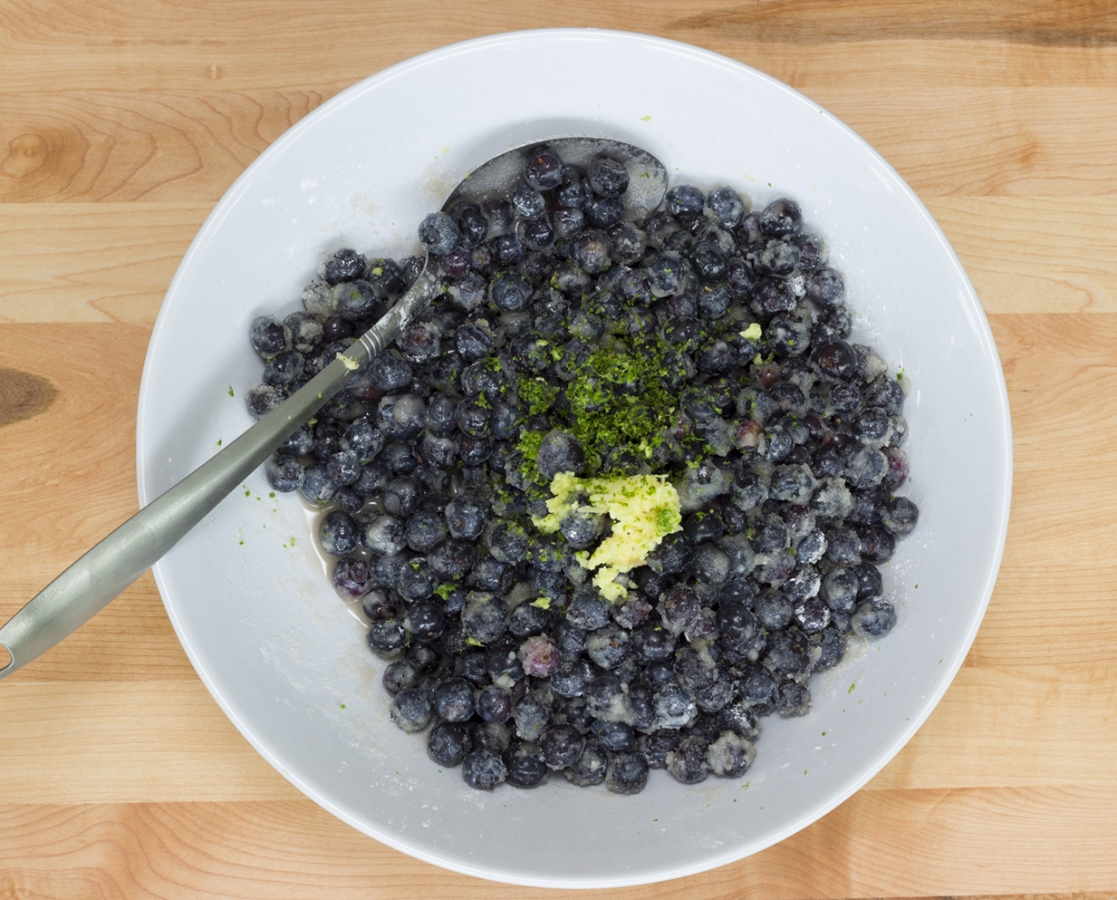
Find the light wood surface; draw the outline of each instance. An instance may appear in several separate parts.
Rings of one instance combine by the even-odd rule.
[[[1117,895],[1117,563],[1112,512],[1117,456],[1117,10],[1111,2],[1016,0],[747,0],[734,4],[507,0],[453,7],[428,0],[0,0],[0,618],[6,619],[80,553],[136,510],[134,416],[144,352],[163,295],[195,231],[238,174],[289,126],[347,85],[414,54],[482,34],[532,27],[585,26],[639,30],[705,46],[770,73],[813,97],[869,140],[919,192],[960,255],[990,316],[1011,395],[1016,470],[1008,544],[990,609],[964,668],[922,731],[867,787],[818,823],[764,853],[702,875],[642,888],[594,893],[607,898],[896,898],[973,895],[1101,898]],[[489,884],[416,861],[358,834],[305,799],[252,750],[211,700],[179,647],[149,574],[69,640],[0,685],[0,898],[502,898],[588,896]]]

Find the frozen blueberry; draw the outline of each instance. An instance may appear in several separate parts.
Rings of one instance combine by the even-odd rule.
[[[683,185],[670,189],[665,196],[665,209],[678,220],[682,222],[693,221],[701,215],[706,202],[703,193],[696,187],[689,185]]]
[[[575,764],[580,757],[584,748],[585,739],[576,728],[568,724],[557,724],[545,728],[540,739],[540,748],[547,766],[552,769],[563,769]]]
[[[615,793],[626,795],[638,793],[644,788],[647,782],[649,768],[646,758],[639,752],[620,752],[613,756],[608,765],[605,782],[607,789]]]
[[[807,685],[796,681],[786,681],[780,685],[778,693],[778,711],[781,717],[800,717],[808,714],[810,710],[810,693]]]
[[[457,222],[448,214],[439,212],[428,215],[420,225],[418,234],[420,242],[425,250],[433,256],[443,256],[452,252],[460,244],[461,232]]]
[[[654,693],[654,704],[658,727],[666,729],[677,729],[682,728],[691,723],[697,714],[697,708],[693,694],[674,682],[670,682]]]
[[[534,787],[545,780],[549,771],[538,744],[514,739],[502,754],[502,758],[507,770],[507,782],[515,787],[526,788]]]
[[[485,749],[476,749],[467,754],[462,765],[463,778],[470,787],[481,790],[491,791],[506,780],[508,771],[500,755],[493,750]]]
[[[547,704],[537,693],[529,692],[516,703],[513,714],[516,734],[520,739],[530,742],[538,742],[550,720],[550,711]]]
[[[327,283],[331,285],[361,279],[366,273],[367,264],[364,257],[351,248],[341,248],[323,263],[320,269],[320,274]]]
[[[800,207],[795,201],[785,198],[781,198],[767,205],[759,215],[759,226],[764,235],[771,237],[780,237],[793,233],[799,229],[802,218]]]
[[[446,615],[441,605],[431,600],[424,599],[412,604],[405,615],[404,622],[404,628],[421,641],[433,641],[440,636],[446,625]],[[402,595],[406,598],[408,594],[401,590]]]
[[[737,225],[745,212],[745,206],[737,192],[731,188],[723,186],[713,189],[705,198],[705,205],[723,226],[730,228]]]
[[[461,764],[471,749],[471,743],[468,730],[463,724],[451,722],[439,722],[430,731],[427,742],[427,752],[431,759],[441,766],[454,767]]]
[[[851,619],[851,625],[854,632],[861,636],[871,638],[878,638],[888,633],[895,626],[897,618],[893,604],[888,600],[882,597],[876,597],[864,601],[858,606]]]
[[[359,545],[361,528],[354,518],[346,512],[339,510],[334,510],[326,515],[319,526],[318,532],[319,542],[322,548],[326,553],[336,556],[343,556],[352,552]]]
[[[509,613],[507,606],[502,598],[492,594],[480,592],[470,592],[461,611],[462,627],[468,637],[485,644],[491,643],[499,638],[507,628]]]
[[[591,739],[586,741],[580,756],[576,762],[563,770],[564,776],[573,784],[584,787],[601,784],[606,778],[609,755],[605,747],[595,740]]]
[[[460,493],[446,506],[445,517],[450,536],[459,540],[475,540],[480,536],[488,522],[488,507],[479,498],[467,493]]]
[[[291,492],[299,489],[302,485],[305,478],[305,470],[298,460],[289,456],[272,456],[265,465],[265,475],[270,486],[275,490],[281,492]]]
[[[690,736],[682,739],[666,756],[666,769],[677,780],[685,784],[694,784],[703,781],[709,773],[709,767],[707,762],[708,742],[700,736]]]
[[[443,682],[436,691],[434,697],[432,705],[435,713],[444,721],[451,722],[466,722],[472,717],[475,711],[475,705],[473,689],[467,679],[456,677]]]
[[[610,623],[590,633],[586,642],[586,653],[593,662],[607,670],[614,669],[631,655],[632,650],[629,632],[614,623]]]
[[[556,428],[545,435],[539,447],[536,458],[536,465],[541,475],[549,482],[560,471],[577,475],[581,474],[585,465],[585,452],[580,440],[568,432]]]
[[[483,721],[500,723],[508,721],[512,717],[513,701],[511,693],[506,689],[493,685],[489,685],[481,690],[476,699],[476,713]]]
[[[756,747],[751,741],[730,730],[722,733],[707,749],[706,761],[709,769],[713,774],[730,778],[738,778],[745,774],[755,759]]]
[[[397,693],[393,699],[390,710],[390,715],[393,722],[404,731],[411,733],[421,731],[429,725],[432,715],[431,705],[421,692],[413,688],[404,688]]]
[[[367,635],[367,641],[371,650],[378,656],[385,659],[392,659],[402,652],[406,644],[406,633],[401,622],[396,619],[385,619],[373,622]]]
[[[570,624],[587,631],[592,631],[604,627],[609,621],[611,608],[609,602],[603,598],[592,583],[586,583],[576,588],[566,612],[566,619]]]
[[[881,517],[883,526],[892,534],[901,536],[909,534],[914,528],[918,520],[919,511],[916,505],[906,497],[895,497],[882,504]]]
[[[624,163],[610,158],[600,157],[590,163],[586,173],[588,184],[595,194],[604,197],[618,197],[628,189],[629,179],[627,169]]]

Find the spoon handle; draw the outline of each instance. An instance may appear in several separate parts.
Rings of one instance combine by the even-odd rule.
[[[396,337],[403,327],[428,304],[437,278],[425,270],[413,287],[377,323],[351,345],[342,358],[338,358],[282,404],[255,423],[247,431],[100,541],[26,604],[0,630],[0,646],[5,647],[11,658],[0,671],[2,679],[49,649],[77,629],[153,565],[349,381],[358,367],[363,367]]]

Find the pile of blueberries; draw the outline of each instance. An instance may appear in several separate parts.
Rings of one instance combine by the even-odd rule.
[[[851,634],[878,639],[897,622],[878,568],[916,523],[918,508],[897,492],[908,476],[903,384],[871,348],[852,342],[844,283],[794,201],[780,198],[756,213],[733,189],[674,186],[658,210],[639,222],[627,218],[625,165],[602,157],[579,172],[545,148],[527,155],[523,177],[510,194],[427,216],[418,234],[442,280],[442,294],[265,464],[269,483],[324,511],[317,538],[332,561],[335,590],[360,605],[369,622],[368,646],[382,660],[393,721],[406,732],[426,732],[427,753],[441,767],[458,767],[473,788],[538,786],[554,771],[579,786],[602,784],[621,794],[638,793],[655,767],[690,785],[710,775],[740,778],[752,763],[763,716],[804,716],[810,709],[809,677],[840,662]],[[246,394],[249,412],[258,419],[326,366],[413,284],[425,265],[421,256],[394,262],[342,248],[325,260],[298,313],[255,320],[249,337],[264,362],[263,382]],[[570,516],[556,535],[540,535],[530,518],[545,513],[548,477],[567,468],[586,475],[607,472],[666,474],[679,490],[683,521],[626,580],[627,600],[604,600],[573,555],[609,533],[605,517]],[[661,385],[678,399],[667,434],[643,455],[582,447],[570,434],[573,411],[564,394],[595,347],[606,345],[659,354]],[[522,396],[525,380],[559,389],[542,412]],[[559,435],[535,461],[525,457],[525,434]]]

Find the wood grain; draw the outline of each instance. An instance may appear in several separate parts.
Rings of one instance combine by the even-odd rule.
[[[701,875],[647,887],[593,893],[604,898],[779,900],[969,896],[1097,900],[1117,898],[1117,665],[1117,560],[1113,555],[1109,493],[1117,478],[1117,161],[1117,7],[1102,0],[834,0],[742,0],[733,4],[508,0],[454,7],[436,0],[331,0],[0,0],[0,544],[0,619],[6,618],[80,553],[135,510],[135,408],[147,340],[170,280],[205,217],[241,171],[287,128],[352,83],[422,52],[483,34],[553,26],[633,29],[698,44],[759,68],[803,91],[866,137],[918,191],[956,249],[986,308],[1003,363],[1013,416],[1015,468],[1012,515],[1002,569],[985,621],[960,674],[922,730],[867,787],[807,830],[749,859]],[[445,872],[367,838],[306,800],[253,751],[205,691],[178,643],[149,574],[57,648],[0,686],[0,898],[533,898],[587,895],[498,885]]]

